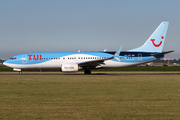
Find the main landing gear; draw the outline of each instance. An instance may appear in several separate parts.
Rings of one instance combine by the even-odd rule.
[[[84,74],[91,74],[91,71],[89,69],[85,69]]]

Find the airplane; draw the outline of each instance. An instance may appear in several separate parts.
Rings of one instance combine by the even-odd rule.
[[[25,69],[60,69],[60,71],[65,72],[78,72],[78,70],[83,69],[84,69],[84,74],[91,74],[91,69],[106,68],[117,68],[133,66],[145,63],[159,59],[164,57],[164,55],[175,51],[173,50],[164,52],[162,51],[165,40],[169,22],[165,21],[164,20],[157,28],[147,40],[143,45],[137,48],[125,51],[121,51],[122,47],[122,46],[116,51],[106,51],[106,48],[104,51],[88,52],[81,52],[80,50],[77,52],[45,52],[31,53],[27,53],[16,55],[12,57],[4,62],[2,63],[6,66],[13,68],[14,71],[19,71],[19,74],[23,74],[22,70]]]

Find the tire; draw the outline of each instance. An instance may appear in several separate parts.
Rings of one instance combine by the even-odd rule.
[[[24,73],[21,71],[20,70],[19,75],[22,75]]]
[[[84,71],[84,74],[91,74],[91,71],[88,69]]]

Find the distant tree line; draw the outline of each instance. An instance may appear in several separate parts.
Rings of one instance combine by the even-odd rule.
[[[168,59],[159,59],[152,62],[157,63],[162,63],[167,64],[168,63]],[[175,63],[180,64],[180,59],[169,59],[169,64],[171,64]]]

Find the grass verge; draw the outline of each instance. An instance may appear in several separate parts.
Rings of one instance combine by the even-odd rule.
[[[0,119],[180,119],[180,99],[179,97],[180,93],[180,85],[179,76],[110,76],[44,76],[0,76]]]

